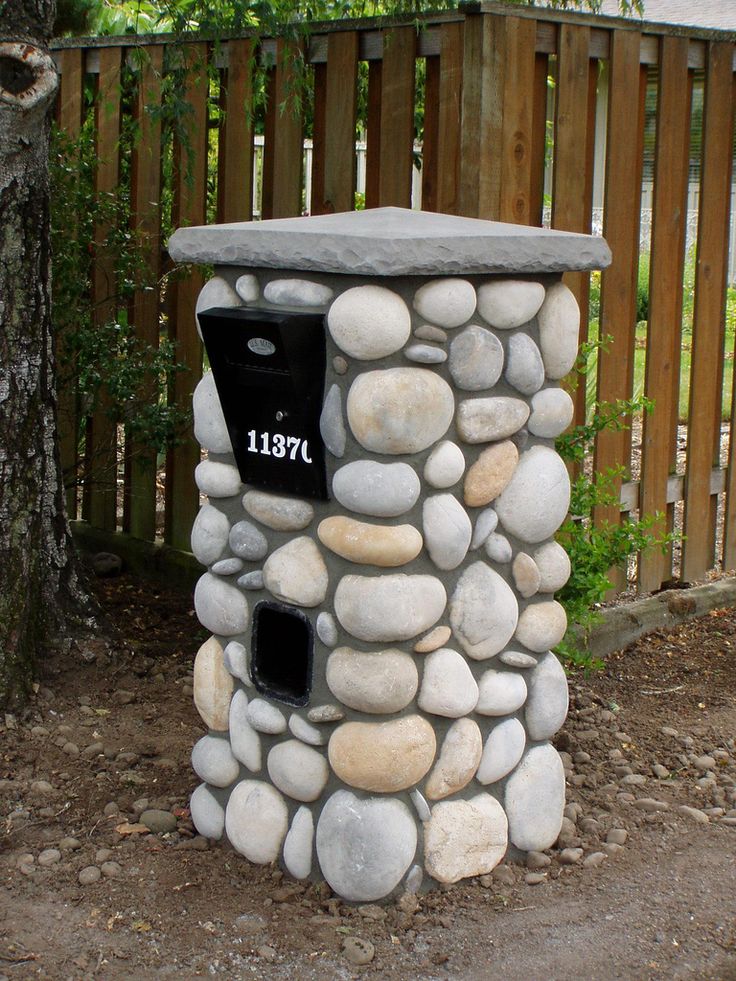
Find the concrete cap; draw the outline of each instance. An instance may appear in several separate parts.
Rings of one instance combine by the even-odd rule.
[[[602,269],[610,264],[612,254],[602,237],[390,207],[326,215],[181,228],[170,237],[168,249],[174,261],[373,276],[421,275],[516,274]]]

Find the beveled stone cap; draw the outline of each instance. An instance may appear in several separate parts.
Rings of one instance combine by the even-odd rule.
[[[168,241],[169,254],[177,262],[244,266],[372,276],[502,274],[532,274],[601,269],[611,264],[611,251],[602,237],[391,207],[326,215],[179,228]]]

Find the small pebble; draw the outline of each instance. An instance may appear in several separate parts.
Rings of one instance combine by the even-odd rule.
[[[46,849],[41,852],[38,857],[38,864],[45,867],[48,867],[58,863],[61,859],[61,853],[58,849],[50,848],[51,849]]]
[[[619,844],[606,842],[602,846],[602,850],[610,857],[614,857],[624,851],[624,847]]]
[[[40,794],[47,794],[53,792],[54,788],[47,780],[36,780],[31,785],[31,790]]]
[[[350,936],[345,938],[343,945],[343,952],[347,960],[351,963],[358,966],[368,964],[373,961],[375,954],[375,948],[371,941],[363,938]]]
[[[526,863],[527,868],[531,870],[537,870],[545,868],[551,864],[551,858],[547,855],[541,852],[535,851],[531,851],[527,854]]]
[[[157,809],[147,809],[140,814],[140,823],[144,824],[152,833],[169,833],[175,831],[177,826],[177,820],[175,816],[168,811]]]
[[[657,763],[652,766],[652,771],[657,778],[662,779],[666,779],[670,776],[670,772],[667,768],[662,765]]]
[[[609,831],[606,838],[606,842],[623,846],[626,842],[628,838],[628,831],[620,828],[614,828]]]
[[[258,946],[256,953],[262,959],[271,962],[275,961],[277,954],[276,950],[272,947],[267,945]]]
[[[716,767],[716,761],[712,756],[704,755],[694,760],[694,766],[701,771],[706,771]]]
[[[565,848],[560,852],[559,859],[560,864],[567,865],[571,865],[579,863],[581,861],[583,854],[583,848]]]
[[[697,823],[702,824],[709,824],[709,816],[702,811],[696,808],[685,805],[681,805],[677,807],[678,813],[682,814]]]
[[[526,884],[532,886],[538,885],[546,881],[546,875],[542,873],[532,872],[526,874],[525,879]]]
[[[666,802],[658,801],[652,798],[642,798],[633,801],[633,806],[638,809],[647,812],[654,812],[668,810],[670,805]]]
[[[103,876],[107,878],[114,878],[119,877],[122,873],[122,868],[119,863],[112,861],[104,861],[100,868]]]
[[[81,842],[77,839],[73,837],[63,837],[59,843],[59,848],[63,851],[75,851],[81,848]]]
[[[95,866],[87,866],[80,871],[78,875],[78,880],[81,885],[85,886],[90,885],[98,881],[101,877],[101,870]]]
[[[95,862],[98,864],[104,863],[112,858],[113,854],[112,850],[108,848],[101,848],[96,851],[95,858]]]
[[[32,865],[35,863],[35,856],[30,853],[22,853],[16,860],[16,866],[20,868],[21,866]]]
[[[594,852],[590,854],[583,860],[583,868],[595,868],[601,865],[608,857],[606,853],[602,851]]]
[[[515,877],[513,871],[506,865],[501,865],[493,869],[492,876],[493,880],[507,886],[513,885],[515,881]]]
[[[117,803],[112,801],[105,805],[103,812],[106,816],[110,816],[119,814],[119,807]]]
[[[79,747],[74,742],[68,741],[70,742],[65,742],[61,748],[64,753],[71,756],[78,756],[80,753]]]

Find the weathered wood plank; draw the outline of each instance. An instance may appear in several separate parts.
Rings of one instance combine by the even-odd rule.
[[[248,221],[252,219],[253,199],[253,92],[254,42],[250,39],[228,41],[229,57],[224,89],[224,104],[225,114],[219,147],[218,204],[218,222]]]
[[[535,66],[533,88],[533,108],[530,174],[531,179],[529,209],[530,215],[530,224],[541,227],[543,220],[545,167],[547,147],[547,134],[549,58],[544,54],[536,54],[535,59]]]
[[[355,201],[356,159],[355,145],[356,131],[358,53],[359,39],[356,31],[330,35],[328,45],[325,116],[326,150],[322,196],[322,210],[329,213],[354,210]]]
[[[535,52],[536,23],[532,20],[509,17],[504,20],[505,33],[503,57],[505,61],[503,116],[501,146],[501,175],[499,220],[520,224],[530,224],[532,213],[532,179],[534,131],[533,127],[534,115],[536,61]]]
[[[464,31],[462,108],[460,182],[460,214],[469,217],[494,218],[493,191],[498,189],[498,180],[494,181],[493,160],[493,145],[494,126],[500,101],[492,17],[473,14],[466,18]]]
[[[441,45],[438,110],[437,211],[458,215],[460,206],[461,140],[461,126],[463,75],[463,25],[459,23],[443,25],[441,29]]]
[[[382,108],[381,117],[379,183],[379,205],[384,206],[411,207],[412,172],[413,162],[416,32],[412,27],[389,28],[384,34],[384,44],[381,95]]]
[[[365,204],[366,208],[374,208],[379,206],[380,161],[380,150],[382,119],[382,61],[371,61],[368,68],[368,99],[367,116]]]
[[[311,179],[311,200],[310,213],[314,215],[327,213],[328,209],[324,201],[325,193],[325,170],[327,147],[326,122],[327,82],[328,68],[326,62],[314,66],[314,86],[312,132]]]
[[[439,98],[441,69],[439,56],[426,58],[422,148],[422,165],[421,170],[422,192],[421,205],[423,211],[438,211],[438,174],[440,154],[439,139]]]

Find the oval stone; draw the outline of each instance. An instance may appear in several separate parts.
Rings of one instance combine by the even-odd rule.
[[[525,718],[530,738],[537,741],[549,739],[560,729],[566,717],[568,709],[568,683],[564,670],[555,655],[549,652],[539,662],[529,676],[529,693],[525,710]]]
[[[192,793],[190,797],[190,813],[192,821],[199,834],[206,838],[217,840],[221,839],[224,829],[225,813],[223,807],[206,784],[200,784]]]
[[[442,648],[429,653],[425,661],[421,688],[417,702],[418,706],[425,712],[451,718],[457,718],[468,714],[474,709],[478,700],[478,687],[467,661],[456,651],[446,648]]]
[[[318,527],[318,536],[323,545],[344,558],[355,563],[374,565],[382,567],[394,567],[402,565],[416,558],[423,546],[422,536],[416,528],[408,524],[391,526],[373,525],[355,520],[345,516],[337,515],[323,520]]]
[[[240,558],[249,561],[257,561],[264,557],[268,550],[268,541],[261,531],[250,522],[244,520],[236,523],[229,532],[229,544],[233,553]]]
[[[395,455],[417,453],[433,444],[445,434],[452,421],[454,410],[454,399],[448,383],[434,372],[421,368],[406,367],[372,371],[359,375],[352,384],[347,399],[347,414],[351,430],[362,447],[372,452]]]
[[[256,302],[260,295],[260,289],[257,277],[253,274],[243,274],[236,279],[235,289],[242,301],[247,304]]]
[[[489,734],[484,747],[481,760],[475,778],[481,783],[486,785],[496,782],[509,774],[516,766],[522,757],[526,743],[526,735],[524,727],[517,718],[508,718],[495,725]]]
[[[524,426],[529,415],[530,409],[526,402],[512,397],[500,396],[498,397],[473,399],[462,401],[458,408],[456,423],[460,438],[465,442],[471,444],[501,440],[513,435]]]
[[[344,704],[361,712],[380,714],[387,714],[399,711],[407,706],[415,696],[418,686],[418,673],[414,661],[409,654],[392,648],[376,652],[364,652],[341,646],[333,651],[327,660],[326,671],[327,684],[334,696]]]
[[[518,621],[518,606],[513,591],[498,573],[488,567],[484,562],[478,561],[467,567],[460,577],[450,603],[450,621],[454,634],[466,653],[475,660],[483,660],[493,657],[502,650],[513,635]]]
[[[524,333],[516,333],[509,338],[507,349],[505,379],[511,386],[521,393],[528,396],[538,391],[543,385],[545,378],[545,369],[539,349],[531,337]]]
[[[326,595],[329,582],[328,572],[321,554],[313,540],[305,535],[290,541],[270,554],[263,567],[264,585],[276,599],[299,606],[309,608],[317,606],[322,603]]]
[[[518,710],[524,703],[527,697],[527,688],[525,680],[521,675],[511,671],[498,671],[490,669],[482,675],[479,684],[479,696],[475,712],[490,716],[508,715]]]
[[[330,453],[337,458],[342,458],[345,452],[347,436],[342,411],[342,397],[341,390],[338,385],[333,384],[325,398],[320,419],[320,433],[324,444]]]
[[[269,864],[277,859],[288,828],[288,808],[280,793],[272,786],[261,781],[243,780],[234,788],[227,804],[225,822],[226,834],[233,847],[251,861],[258,864]]]
[[[331,796],[325,804],[319,818],[316,835],[316,848],[321,871],[331,888],[345,900],[353,902],[372,902],[387,896],[400,882],[413,860],[417,843],[417,833],[415,820],[410,810],[402,801],[391,799],[362,799],[345,790],[340,790]]]
[[[567,617],[564,609],[556,600],[532,603],[521,613],[515,636],[520,643],[535,653],[542,653],[557,645],[564,637],[567,627]]]
[[[260,734],[251,726],[248,714],[248,697],[240,688],[233,696],[230,707],[229,726],[229,732],[231,747],[234,756],[253,773],[260,771],[262,763]]]
[[[440,580],[432,576],[393,574],[376,577],[344,576],[338,585],[334,600],[335,612],[340,623],[353,637],[370,642],[390,642],[407,640],[427,630],[435,624],[444,611],[447,599],[444,587]]]
[[[437,364],[445,362],[448,356],[446,351],[441,348],[432,345],[424,344],[412,344],[405,349],[404,353],[406,358],[412,362],[424,364]]]
[[[204,460],[199,463],[195,469],[195,481],[200,492],[212,498],[226,498],[234,496],[240,493],[242,486],[239,472],[236,467],[225,463],[208,460]]]
[[[477,325],[470,325],[453,340],[450,346],[449,368],[451,376],[458,388],[470,391],[476,391],[491,388],[497,383],[503,370],[504,358],[503,346],[497,337],[486,329]]]
[[[566,518],[570,499],[570,482],[567,469],[563,461],[552,448],[537,445],[523,452],[510,482],[495,502],[495,507],[500,520],[507,531],[525,542],[536,544],[552,536]]]
[[[213,633],[223,636],[231,636],[242,633],[246,630],[249,622],[249,610],[247,601],[241,591],[236,587],[209,573],[205,573],[198,581],[194,593],[194,604],[197,617],[202,625]]]
[[[319,752],[297,739],[277,743],[269,753],[267,763],[268,772],[274,784],[285,794],[293,799],[305,802],[314,801],[320,796],[327,782],[329,772],[326,760]]]
[[[212,453],[232,454],[233,450],[212,372],[205,373],[197,385],[193,394],[194,437],[202,447]]]
[[[470,548],[474,550],[482,546],[488,538],[495,530],[498,524],[498,516],[493,508],[487,508],[478,515],[475,525]]]
[[[226,668],[233,677],[237,678],[247,685],[252,685],[249,674],[246,648],[240,643],[236,641],[231,641],[224,647],[223,658],[223,662]]]
[[[478,290],[478,310],[483,319],[493,326],[500,329],[513,329],[530,321],[538,312],[545,298],[545,289],[541,283],[522,280],[497,280],[480,286]]]
[[[338,638],[338,634],[337,625],[332,614],[323,611],[318,616],[316,622],[316,630],[319,638],[325,646],[330,647],[336,646]]]
[[[531,412],[528,422],[528,429],[534,435],[541,438],[555,438],[564,432],[572,422],[574,414],[574,404],[572,398],[563,388],[548,388],[536,393],[531,400]]]
[[[262,491],[252,490],[245,493],[242,500],[243,507],[248,514],[267,527],[279,531],[293,531],[305,529],[312,521],[314,514],[313,506],[309,502],[295,498],[281,496]]]
[[[482,793],[470,800],[446,801],[435,805],[432,809],[431,818],[424,826],[425,871],[440,882],[453,883],[465,878],[489,873],[503,859],[508,843],[508,829],[506,816],[502,807],[490,794]]]
[[[485,551],[489,559],[498,564],[505,564],[511,561],[513,552],[512,547],[509,541],[505,536],[494,532],[489,535],[485,543]]]
[[[432,341],[438,343],[444,343],[448,340],[448,335],[445,330],[436,326],[428,324],[422,324],[414,330],[414,336],[422,340]]]
[[[381,723],[345,722],[332,733],[328,747],[329,761],[337,777],[348,785],[364,790],[391,794],[412,787],[426,775],[434,759],[436,747],[434,730],[427,720],[416,714],[398,719]]]
[[[479,727],[472,719],[461,718],[451,725],[444,739],[438,759],[428,778],[425,789],[426,796],[431,800],[439,800],[462,789],[472,780],[481,758],[483,743]]]
[[[242,306],[242,299],[223,277],[215,276],[205,283],[198,296],[195,307],[198,334],[202,336],[198,315],[202,312],[216,307],[227,308],[236,308]]]
[[[538,567],[530,555],[524,552],[519,552],[514,559],[512,566],[512,574],[516,588],[523,598],[529,598],[538,592],[540,584],[540,575]]]
[[[499,660],[510,667],[515,668],[526,669],[535,667],[539,660],[530,654],[515,650],[503,651],[499,656]]]
[[[392,517],[401,515],[412,508],[418,499],[421,487],[419,479],[414,469],[405,463],[382,464],[374,461],[360,460],[345,465],[334,474],[332,488],[334,496],[342,506],[354,512],[377,517]]]
[[[203,565],[210,565],[216,562],[223,554],[227,547],[230,524],[229,520],[222,512],[208,504],[204,504],[200,509],[194,522],[191,534],[191,549],[196,559]]]
[[[505,808],[508,819],[510,840],[516,847],[524,851],[543,851],[553,846],[560,833],[565,802],[565,778],[563,764],[556,750],[549,743],[530,748],[508,780],[505,789]]]
[[[484,449],[467,473],[464,486],[464,499],[467,506],[474,507],[481,507],[488,504],[496,498],[506,486],[510,480],[518,463],[518,451],[513,442],[507,440]]]
[[[234,685],[232,676],[224,666],[223,649],[216,637],[212,637],[199,648],[195,658],[193,670],[193,697],[196,708],[208,728],[217,731],[224,731],[228,729],[229,708]]]
[[[434,564],[440,569],[445,571],[457,568],[466,556],[472,536],[472,524],[467,513],[457,499],[451,494],[442,494],[426,498],[423,507],[423,525],[425,545]]]
[[[410,337],[411,321],[409,310],[401,297],[387,288],[372,284],[348,289],[334,301],[327,315],[327,325],[333,340],[344,353],[359,360],[371,360],[385,357],[398,351]]]
[[[283,859],[287,870],[295,879],[303,879],[308,878],[311,872],[314,831],[313,815],[308,807],[300,806],[293,819],[283,847]]]
[[[476,297],[475,290],[471,283],[463,279],[447,277],[430,281],[421,286],[415,294],[413,302],[414,308],[420,316],[443,328],[455,328],[466,322],[474,313],[476,305]]]
[[[573,367],[577,357],[580,320],[580,311],[574,295],[564,283],[558,282],[548,289],[538,316],[539,333],[541,353],[547,377],[555,380],[563,378]]]
[[[324,307],[332,300],[334,293],[330,287],[304,279],[285,279],[271,280],[264,288],[263,296],[267,302],[277,305],[299,307]]]
[[[413,648],[416,653],[428,653],[443,647],[449,640],[451,636],[451,629],[445,625],[441,625],[436,627],[417,642]]]
[[[191,757],[192,767],[201,780],[215,787],[228,787],[239,775],[239,765],[231,750],[228,739],[207,735],[199,739],[195,744],[192,750]]]
[[[321,746],[327,741],[325,735],[319,729],[297,713],[292,713],[289,719],[288,727],[291,732],[297,739],[311,746]]]
[[[262,698],[255,698],[248,704],[247,715],[248,722],[254,729],[265,734],[276,735],[285,732],[287,728],[287,723],[283,714],[276,706]]]
[[[560,590],[568,581],[571,571],[570,559],[564,548],[558,542],[552,541],[541,546],[532,554],[540,574],[539,592],[550,593]]]
[[[465,457],[459,446],[451,441],[446,440],[437,445],[430,454],[426,462],[423,473],[424,479],[434,488],[443,489],[453,486],[463,475],[465,468]]]
[[[243,561],[239,558],[232,557],[220,560],[214,563],[211,568],[211,573],[221,576],[230,576],[241,572],[243,568]]]

